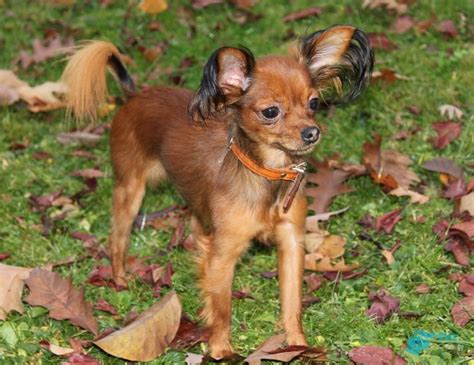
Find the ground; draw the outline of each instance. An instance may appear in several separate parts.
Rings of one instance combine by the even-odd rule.
[[[438,218],[450,216],[453,203],[440,197],[441,185],[438,175],[421,168],[423,162],[438,156],[449,157],[463,168],[468,178],[473,176],[474,97],[472,92],[474,55],[472,18],[474,7],[469,1],[422,1],[410,5],[408,13],[417,20],[436,19],[426,33],[412,30],[399,35],[390,28],[397,16],[383,8],[363,9],[360,1],[318,1],[317,6],[323,8],[320,15],[285,24],[281,18],[289,12],[315,6],[313,1],[257,1],[250,11],[263,17],[253,20],[231,5],[221,4],[194,11],[187,1],[171,1],[169,10],[157,15],[144,14],[133,2],[78,1],[73,5],[52,5],[53,1],[35,2],[0,0],[0,69],[14,69],[19,77],[33,84],[58,79],[64,66],[60,56],[25,68],[12,63],[22,49],[31,52],[31,41],[54,31],[63,36],[70,34],[75,40],[102,39],[112,41],[135,61],[127,67],[140,85],[172,84],[177,81],[194,90],[199,83],[202,66],[214,49],[222,45],[246,45],[256,56],[285,52],[296,37],[335,24],[353,24],[368,32],[385,32],[397,48],[392,50],[376,50],[376,70],[392,69],[407,78],[390,83],[375,82],[357,102],[330,114],[323,112],[317,117],[326,127],[321,143],[314,153],[315,158],[338,153],[345,162],[357,163],[361,161],[363,143],[377,133],[383,137],[383,147],[408,154],[430,200],[423,205],[409,203],[408,199],[389,196],[367,176],[348,180],[355,192],[338,196],[330,210],[351,207],[345,214],[331,219],[325,226],[329,232],[347,237],[349,249],[359,253],[357,259],[369,272],[364,276],[337,284],[328,281],[315,294],[322,300],[304,311],[304,325],[310,345],[326,347],[331,363],[348,363],[347,351],[357,346],[371,344],[391,347],[413,363],[442,364],[467,363],[473,360],[474,334],[473,322],[462,328],[454,324],[449,310],[461,298],[456,284],[447,278],[450,273],[463,271],[431,231]],[[59,144],[56,135],[76,127],[66,118],[63,110],[38,114],[30,113],[22,103],[0,108],[0,252],[12,253],[4,264],[30,267],[39,266],[85,252],[81,242],[70,237],[72,231],[88,231],[105,243],[109,229],[112,177],[107,137],[95,146],[84,148],[98,157],[93,161],[71,155],[77,146]],[[234,284],[236,290],[248,287],[254,299],[233,300],[232,335],[235,348],[240,354],[247,354],[275,332],[279,309],[277,279],[263,279],[260,272],[276,270],[276,257],[274,248],[254,245],[239,264]],[[0,325],[0,357],[3,363],[60,363],[61,359],[40,348],[39,341],[45,339],[60,345],[68,345],[68,338],[91,339],[92,335],[67,322],[49,319],[42,308],[25,305],[25,314],[11,313]],[[181,298],[185,312],[196,319],[201,303],[195,281],[192,254],[180,247],[164,255],[157,255],[169,242],[173,231],[148,228],[133,231],[130,253],[161,264],[173,262],[173,288]],[[117,292],[112,289],[85,284],[95,262],[87,259],[55,269],[64,277],[70,276],[76,286],[83,286],[87,300],[107,299],[123,316],[133,309],[142,311],[156,301],[149,286],[139,280],[130,281],[130,290]],[[81,180],[70,175],[76,169],[99,167],[106,175],[98,180],[97,190],[81,199],[82,205],[74,214],[56,222],[47,236],[41,232],[41,214],[32,210],[29,197],[62,190],[63,195],[72,195],[84,187]],[[403,217],[391,235],[375,234],[376,239],[389,248],[398,240],[403,243],[395,256],[396,262],[388,267],[373,243],[361,240],[358,235],[364,229],[356,223],[367,213],[377,216],[403,206]],[[437,108],[444,104],[457,105],[464,111],[461,137],[442,150],[433,149],[430,139],[436,136],[430,124],[443,119]],[[382,287],[401,300],[401,312],[412,312],[422,315],[412,318],[395,314],[381,326],[367,317],[368,293]],[[416,329],[457,334],[457,340],[450,344],[434,344],[420,358],[404,354],[404,344]],[[170,185],[148,193],[141,211],[149,213],[183,201]],[[453,20],[460,33],[449,39],[435,28],[442,20]],[[186,353],[170,351],[152,364],[182,363]],[[153,47],[167,41],[166,51],[151,61],[139,50]],[[106,313],[95,311],[101,329],[122,323]],[[93,347],[89,353],[107,364],[124,363]],[[404,140],[391,138],[395,133],[415,126],[421,127],[417,133]],[[425,295],[416,294],[414,287],[427,283],[433,291]],[[39,151],[49,152],[50,158],[38,161],[33,155]],[[27,144],[26,148],[12,149],[14,142]],[[149,30],[152,22],[161,23],[159,30]],[[413,115],[408,108],[415,105],[421,113]],[[102,118],[101,123],[110,122],[113,112]],[[420,216],[427,218],[425,224],[415,221]],[[192,352],[204,351],[197,346]]]

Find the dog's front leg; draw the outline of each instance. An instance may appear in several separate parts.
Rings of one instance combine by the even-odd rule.
[[[236,262],[249,245],[249,237],[240,237],[234,232],[218,233],[217,231],[213,240],[209,244],[208,250],[203,250],[202,254],[206,256],[201,258],[200,283],[204,298],[204,307],[202,313],[210,329],[211,333],[209,341],[210,355],[215,359],[220,359],[234,354],[230,341],[231,303],[232,284]]]
[[[298,224],[293,221],[283,219],[276,227],[277,252],[278,256],[278,272],[280,289],[281,309],[281,316],[280,323],[286,332],[287,338],[288,345],[307,345],[304,334],[301,322],[302,306],[302,282],[304,267],[304,224]]]

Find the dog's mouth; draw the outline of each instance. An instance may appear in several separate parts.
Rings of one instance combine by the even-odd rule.
[[[287,153],[287,154],[295,156],[300,156],[305,155],[311,152],[315,147],[319,141],[319,140],[311,144],[302,146],[302,147],[297,149],[289,148],[285,146],[281,145],[278,145],[278,147]]]

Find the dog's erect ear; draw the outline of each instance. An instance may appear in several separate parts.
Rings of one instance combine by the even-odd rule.
[[[338,97],[333,98],[329,103],[338,104],[349,102],[357,98],[366,87],[370,81],[374,60],[373,52],[367,37],[362,31],[351,26],[334,26],[327,29],[318,31],[304,38],[300,41],[297,57],[303,62],[307,64],[314,86],[323,90],[334,85]]]
[[[254,68],[255,60],[251,52],[246,48],[242,46],[238,48],[228,47],[223,47],[215,51],[210,58],[204,68],[201,83],[190,104],[190,113],[194,120],[199,119],[204,120],[213,114],[222,110],[227,106],[233,104],[243,95],[250,85],[250,78]]]

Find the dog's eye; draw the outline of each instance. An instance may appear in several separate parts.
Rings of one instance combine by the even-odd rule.
[[[270,120],[274,119],[279,116],[280,112],[279,108],[274,106],[265,109],[261,112],[264,118]]]
[[[309,107],[312,111],[316,112],[318,110],[319,106],[319,99],[317,98],[312,98],[309,103]]]

